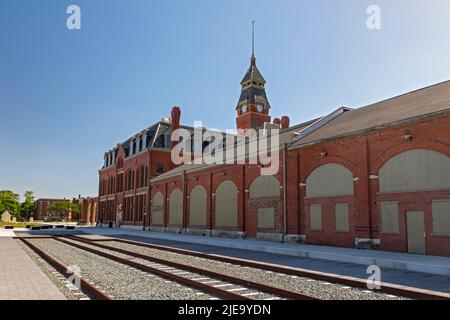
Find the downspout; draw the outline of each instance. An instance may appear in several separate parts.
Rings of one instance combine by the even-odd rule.
[[[370,156],[369,145],[367,137],[366,137],[365,141],[366,153],[366,168],[367,182],[366,189],[368,193],[368,199],[367,197],[368,203],[368,208],[369,230],[369,236],[370,240],[374,246],[373,228],[372,221],[372,184],[370,179],[369,178],[371,173],[370,172]]]
[[[146,227],[148,227],[148,231],[150,231],[150,225],[151,205],[152,198],[151,195],[152,190],[151,181],[151,171],[152,165],[151,167],[152,159],[152,154],[148,148],[148,153],[149,157],[148,164],[148,170],[146,179],[148,179],[147,183],[148,187],[147,194],[147,201],[146,212],[144,224],[144,231]]]
[[[287,231],[287,198],[286,200],[287,192],[286,188],[287,184],[287,180],[286,176],[287,172],[286,166],[287,160],[286,161],[287,149],[287,145],[285,142],[283,145],[283,205],[284,225],[284,232],[282,236],[282,242],[285,243],[285,239],[288,232]]]
[[[149,180],[148,184],[147,199],[146,215],[144,217],[145,221],[144,222],[144,232],[147,227],[148,227],[147,231],[151,231],[150,228],[150,221],[151,207],[151,203],[152,199],[151,196],[152,188]]]
[[[242,231],[244,235],[245,233],[245,238],[247,238],[246,227],[246,216],[247,212],[246,207],[246,200],[247,194],[245,191],[246,187],[245,174],[245,165],[242,165],[242,187],[243,185],[242,192],[242,205],[242,217],[243,215],[242,224]]]
[[[296,150],[296,168],[297,172],[296,187],[297,191],[296,193],[298,198],[297,205],[297,221],[298,231],[299,237],[301,234],[302,228],[302,224],[303,222],[303,228],[305,224],[302,220],[302,209],[304,209],[305,204],[304,200],[306,196],[307,195],[303,192],[302,194],[302,190],[300,186],[299,181],[301,181],[301,171],[302,161],[300,156],[298,150]]]
[[[183,187],[183,215],[182,228],[179,233],[183,233],[187,228],[187,218],[186,201],[187,197],[186,192],[186,182],[187,184],[186,177],[186,172],[184,169],[182,172],[182,177],[183,177],[182,181]]]
[[[213,200],[215,200],[212,194],[213,194],[213,176],[212,172],[210,172],[209,177],[209,200],[209,226],[208,224],[209,231],[209,235],[212,235],[213,233]]]

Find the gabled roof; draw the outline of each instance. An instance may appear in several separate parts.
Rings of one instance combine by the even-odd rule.
[[[423,118],[444,112],[450,112],[450,80],[392,98],[360,108],[344,112],[334,119],[306,136],[299,139],[292,147],[296,148],[313,144],[326,140],[330,140],[349,135],[356,134],[391,126],[410,121],[417,121]]]
[[[294,148],[298,145],[302,143],[303,139],[315,131],[324,126],[335,119],[340,116],[345,112],[353,110],[352,108],[341,107],[320,118],[310,121],[307,126],[305,126],[301,131],[300,130],[292,143],[289,148]]]

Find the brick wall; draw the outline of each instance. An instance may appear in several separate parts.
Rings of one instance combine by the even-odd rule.
[[[377,131],[357,136],[322,143],[301,149],[296,150],[297,160],[298,184],[305,182],[309,174],[315,169],[324,164],[333,163],[341,164],[350,170],[355,178],[354,185],[355,197],[345,198],[305,199],[305,186],[300,187],[297,196],[300,201],[300,233],[306,235],[306,243],[319,244],[327,244],[351,247],[355,244],[350,240],[357,238],[380,239],[380,249],[407,252],[407,239],[405,223],[405,211],[423,210],[425,215],[426,241],[426,254],[450,255],[450,238],[431,235],[432,218],[431,213],[431,199],[450,199],[450,191],[445,191],[386,194],[379,194],[378,182],[377,178],[369,179],[371,175],[376,176],[383,164],[397,154],[414,149],[429,149],[450,156],[450,117],[441,117],[415,123]],[[380,215],[377,202],[393,200],[399,202],[399,211],[400,233],[396,235],[381,234],[379,228]],[[341,201],[348,202],[350,206],[351,229],[349,233],[345,235],[334,231],[332,204]],[[321,202],[324,206],[323,214],[324,231],[309,231],[308,205]],[[290,219],[294,221],[296,203],[289,204]],[[405,131],[412,135],[412,140],[404,140]],[[291,191],[289,199],[294,199]],[[295,169],[290,161],[291,170]],[[325,150],[326,156],[321,155]]]

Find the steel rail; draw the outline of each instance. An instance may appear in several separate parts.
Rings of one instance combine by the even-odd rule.
[[[301,300],[321,300],[319,299],[308,295],[293,291],[271,286],[256,282],[208,270],[203,269],[190,265],[175,262],[131,251],[97,243],[79,237],[65,236],[67,238],[97,247],[113,251],[156,263],[165,265],[203,275],[231,283],[244,286],[248,288],[254,289],[281,297],[285,298]]]
[[[21,238],[19,237],[20,240],[33,251],[65,277],[68,278],[67,270],[67,266],[58,261],[42,250],[35,245],[29,242],[28,239]],[[81,276],[80,278],[81,287],[80,289],[90,296],[95,298],[99,300],[112,300],[112,298],[108,295],[102,291],[98,289]],[[48,237],[45,239],[53,239]]]
[[[359,278],[317,271],[294,267],[284,266],[268,263],[214,254],[208,254],[196,251],[171,247],[167,246],[152,244],[136,241],[116,238],[104,239],[98,241],[104,242],[113,241],[121,243],[129,244],[159,250],[197,257],[217,261],[255,268],[263,270],[309,278],[317,280],[359,288],[367,290],[367,281]],[[374,292],[389,294],[416,299],[431,300],[450,300],[450,294],[448,293],[431,290],[417,288],[389,283],[381,282],[380,289],[373,289]],[[93,242],[97,242],[97,240],[88,240]]]
[[[66,240],[61,237],[56,237],[53,239],[65,244],[97,255],[134,268],[149,273],[157,275],[161,277],[181,284],[185,286],[191,287],[224,299],[241,300],[255,300],[255,299],[232,292],[206,284],[173,274],[169,272],[152,267],[144,264],[114,255],[88,247],[72,242]]]

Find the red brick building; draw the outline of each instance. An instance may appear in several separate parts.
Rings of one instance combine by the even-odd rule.
[[[64,213],[52,211],[48,211],[48,207],[58,201],[65,201],[69,202],[78,203],[79,200],[75,198],[71,200],[65,199],[40,198],[35,201],[36,217],[34,217],[38,220],[49,221],[60,221],[68,218],[73,221],[78,221],[80,218],[80,213],[68,212]]]
[[[253,54],[250,66],[241,83],[242,89],[236,109],[237,129],[255,128],[261,136],[267,128],[280,128],[278,148],[279,171],[273,176],[261,175],[262,164],[186,164],[175,167],[170,158],[172,147],[171,136],[174,129],[182,127],[193,132],[193,128],[180,125],[181,110],[176,107],[172,110],[172,117],[156,123],[105,153],[105,165],[100,171],[98,216],[100,222],[170,232],[289,241],[349,247],[370,246],[386,250],[443,255],[450,255],[450,81],[439,84],[358,109],[340,108],[318,119],[291,126],[287,116],[271,121],[270,106],[265,91],[265,81],[258,69]]]
[[[157,176],[173,168],[170,155],[172,146],[171,135],[173,130],[180,127],[179,123],[181,112],[179,108],[174,107],[170,118],[165,118],[125,141],[106,153],[104,157],[104,166],[99,172],[100,179],[99,186],[98,223],[112,222],[116,225],[141,227],[148,222],[148,200],[149,178]]]
[[[44,220],[49,216],[53,214],[47,210],[48,206],[49,206],[54,202],[60,200],[58,199],[37,199],[35,202],[35,210],[36,214],[35,219],[40,220]]]
[[[78,222],[81,224],[91,225],[95,225],[97,222],[97,218],[98,208],[97,210],[98,202],[98,198],[87,197],[85,198],[81,198],[79,201],[81,205],[80,216],[80,218]]]

